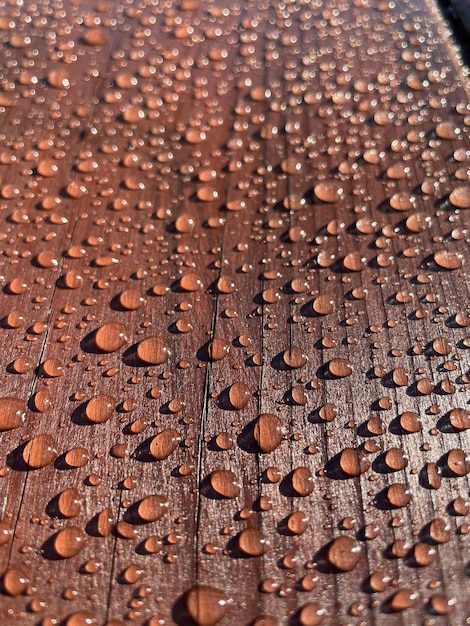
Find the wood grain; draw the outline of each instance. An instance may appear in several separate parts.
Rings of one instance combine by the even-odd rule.
[[[0,94],[1,320],[1,402],[0,615],[2,625],[81,626],[85,624],[309,626],[315,624],[460,626],[468,621],[469,393],[469,84],[457,47],[436,5],[429,0],[242,3],[183,0],[177,3],[4,3],[0,17],[2,90]],[[137,343],[154,336],[161,351],[143,360]],[[8,397],[24,402],[24,416],[11,410]],[[109,410],[91,411],[93,398],[105,399]]]

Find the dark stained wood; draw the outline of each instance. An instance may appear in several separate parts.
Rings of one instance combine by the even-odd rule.
[[[2,625],[256,625],[365,624],[459,626],[468,620],[469,404],[469,121],[468,79],[440,12],[430,0],[383,2],[217,3],[183,0],[177,3],[5,3],[0,16],[2,90],[0,94],[0,148],[2,397],[24,402],[24,423],[1,433],[0,491],[0,616]],[[160,350],[143,361],[137,343],[154,336]],[[406,433],[399,418],[413,411],[423,427]],[[88,403],[100,396],[109,407],[94,414]],[[243,383],[246,403],[234,397],[233,384]],[[0,426],[12,418],[1,401]],[[450,412],[460,409],[461,427]]]

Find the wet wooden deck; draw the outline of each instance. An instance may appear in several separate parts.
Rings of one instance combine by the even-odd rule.
[[[236,626],[314,625],[463,626],[469,619],[469,326],[470,105],[467,72],[439,11],[431,0],[234,1],[38,2],[3,2],[0,14],[1,78],[0,107],[1,296],[0,624],[7,626],[163,625]]]

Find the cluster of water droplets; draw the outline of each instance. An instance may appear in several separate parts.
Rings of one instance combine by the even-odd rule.
[[[468,558],[460,559],[469,533],[468,387],[469,383],[468,216],[470,205],[470,112],[463,74],[438,18],[424,2],[354,0],[282,2],[157,2],[33,3],[3,3],[0,32],[3,61],[0,97],[1,320],[3,385],[0,399],[1,461],[0,559],[2,623],[49,626],[197,624],[399,624],[408,609],[413,623],[441,624],[448,619],[463,620]]]

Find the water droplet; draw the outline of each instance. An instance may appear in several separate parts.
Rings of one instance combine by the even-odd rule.
[[[470,185],[464,185],[454,188],[449,197],[449,202],[455,207],[461,209],[466,209],[470,208]]]
[[[246,528],[239,533],[238,538],[238,546],[240,550],[244,555],[252,557],[258,557],[264,555],[269,550],[269,546],[264,536],[261,531],[255,528]]]
[[[267,413],[263,413],[255,420],[253,432],[254,439],[261,453],[269,453],[277,449],[283,440],[282,424],[279,418],[275,415]]]
[[[362,556],[360,547],[354,540],[347,536],[340,536],[332,541],[327,548],[326,553],[326,557],[329,563],[336,569],[342,572],[348,572],[354,570]]]
[[[158,365],[166,363],[171,353],[165,339],[161,336],[153,336],[142,340],[137,344],[136,353],[140,361],[147,364]]]
[[[143,523],[150,523],[158,520],[167,513],[169,504],[167,500],[162,495],[148,495],[138,502],[137,505],[136,510],[139,521]]]
[[[305,497],[309,495],[313,492],[315,484],[314,479],[309,468],[302,466],[298,466],[300,467],[295,468],[291,476],[291,484],[295,495],[299,497]]]
[[[87,420],[91,423],[104,423],[110,419],[114,412],[116,404],[116,400],[112,396],[105,394],[100,394],[92,398],[86,403],[85,413]]]
[[[335,305],[334,301],[331,296],[325,294],[317,296],[313,302],[313,311],[319,315],[328,315],[333,313],[335,309]]]
[[[351,375],[353,370],[351,365],[347,359],[337,357],[331,360],[328,364],[328,370],[331,375],[336,378],[343,378]]]
[[[190,617],[194,621],[197,626],[215,626],[224,618],[228,611],[229,606],[227,597],[225,593],[219,589],[206,585],[199,584],[191,588],[185,595],[185,604]]]
[[[118,300],[120,307],[127,311],[132,311],[137,310],[143,307],[146,303],[146,299],[141,292],[135,289],[127,289],[119,294]]]
[[[344,268],[350,271],[358,272],[363,270],[366,266],[367,259],[359,252],[350,252],[345,256],[343,260],[343,264]]]
[[[107,42],[107,37],[103,31],[97,28],[93,28],[86,31],[82,38],[83,43],[90,46],[104,46]]]
[[[66,518],[71,518],[75,517],[80,513],[82,502],[82,498],[80,492],[75,487],[71,487],[66,489],[59,495],[58,500],[58,509],[61,515]]]
[[[13,597],[21,595],[26,591],[29,581],[26,573],[21,567],[11,567],[4,572],[2,579],[2,584],[4,592],[8,595]]]
[[[162,431],[150,440],[149,453],[153,460],[163,460],[169,457],[177,448],[181,438],[177,430],[170,428]]]
[[[252,393],[249,387],[244,383],[240,381],[236,381],[230,386],[228,394],[230,403],[233,408],[237,410],[241,410],[246,408],[252,397]]]
[[[202,282],[199,276],[192,274],[186,274],[180,278],[179,283],[179,287],[181,291],[188,292],[195,292],[201,290],[203,286]]]
[[[291,346],[283,352],[282,358],[285,364],[290,368],[294,369],[298,369],[303,367],[308,363],[308,358],[304,351],[300,348],[295,346]]]
[[[462,477],[470,473],[470,458],[462,449],[456,448],[452,448],[447,454],[447,466],[449,471],[455,476]]]
[[[295,535],[301,535],[307,530],[309,522],[308,517],[304,512],[300,511],[295,511],[288,516],[287,521],[287,527],[290,532]]]
[[[454,408],[450,410],[448,417],[450,423],[455,430],[460,432],[465,430],[470,429],[470,413],[468,410],[461,408]]]
[[[410,589],[406,588],[401,588],[396,591],[388,600],[388,605],[391,611],[396,612],[401,612],[413,607],[417,605],[418,601],[418,594]]]
[[[64,622],[64,626],[97,626],[97,620],[93,614],[88,611],[80,610],[81,611],[76,611],[70,614]]]
[[[82,530],[76,526],[70,526],[59,531],[54,538],[54,550],[58,557],[65,559],[71,558],[77,555],[82,549],[84,545],[85,537]]]
[[[124,325],[118,322],[109,322],[102,325],[96,332],[94,338],[95,348],[101,352],[110,353],[118,351],[128,342],[127,329]]]
[[[316,197],[323,202],[328,203],[333,203],[339,200],[342,196],[344,192],[341,184],[337,181],[325,181],[315,185],[314,192]]]
[[[404,507],[410,503],[412,498],[410,490],[408,486],[403,484],[398,483],[394,483],[388,487],[386,493],[387,499],[390,505],[395,508],[400,508]]]
[[[317,626],[323,623],[326,613],[319,603],[315,602],[309,602],[302,607],[299,611],[298,615],[299,623],[303,626]]]
[[[231,470],[213,470],[208,477],[209,484],[214,492],[220,497],[228,499],[233,499],[239,496],[241,488],[236,476]]]
[[[416,200],[415,196],[407,192],[396,192],[390,199],[390,207],[396,211],[409,211],[415,208],[415,204]]]
[[[339,465],[342,472],[349,477],[356,477],[364,473],[369,469],[370,465],[365,454],[354,448],[345,448],[340,454]]]
[[[230,350],[230,344],[219,338],[215,337],[207,344],[207,352],[208,358],[211,362],[215,362],[221,360],[227,356]]]
[[[450,613],[454,610],[456,602],[457,602],[455,598],[450,598],[442,593],[433,593],[429,599],[429,606],[432,611],[435,615],[446,615]]]
[[[41,469],[52,463],[57,457],[56,443],[53,437],[48,434],[41,434],[34,437],[27,442],[23,449],[22,456],[24,462],[29,469]]]
[[[26,411],[26,404],[22,399],[11,397],[0,398],[0,432],[11,430],[19,427],[23,423]]]
[[[434,252],[433,257],[435,264],[439,267],[446,270],[453,270],[460,269],[463,264],[463,258],[461,254],[442,249]]]

